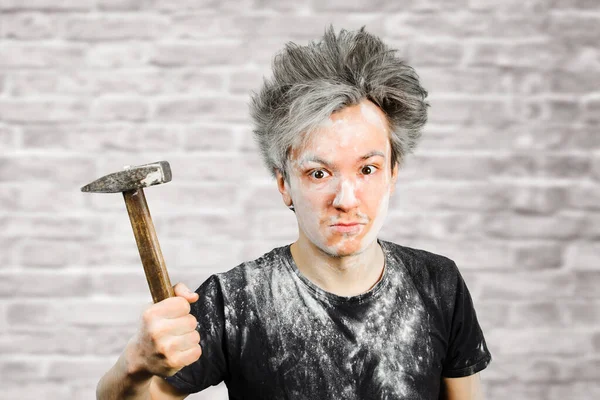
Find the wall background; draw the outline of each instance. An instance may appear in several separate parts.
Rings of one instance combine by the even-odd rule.
[[[93,399],[97,380],[114,362],[135,328],[142,308],[151,302],[122,196],[79,193],[82,185],[125,166],[167,159],[172,165],[174,181],[145,191],[173,282],[182,281],[194,289],[213,272],[223,271],[296,239],[295,216],[284,206],[252,143],[247,106],[250,90],[258,90],[273,55],[289,40],[302,44],[320,37],[330,22],[337,28],[357,29],[363,25],[399,51],[417,71],[430,95],[430,118],[420,146],[402,171],[382,238],[446,255],[456,261],[469,287],[494,361],[481,373],[487,400],[600,399],[600,132],[600,47],[600,4],[592,0],[436,0],[420,1],[118,0],[0,0],[0,377],[3,399]],[[221,385],[191,399],[226,399],[226,392]]]

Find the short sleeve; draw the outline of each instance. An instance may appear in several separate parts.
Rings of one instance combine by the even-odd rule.
[[[226,378],[227,370],[227,363],[223,348],[224,326],[224,308],[222,292],[217,276],[212,274],[196,291],[199,295],[199,299],[191,305],[191,314],[195,316],[199,324],[200,342],[202,354],[197,361],[183,368],[174,375],[163,379],[178,389],[186,393],[196,393],[212,385],[217,385]]]
[[[483,333],[479,324],[470,293],[455,263],[453,262],[456,274],[455,296],[451,324],[449,343],[443,367],[442,374],[445,377],[454,378],[472,375],[486,368],[492,359],[491,354],[488,349]]]

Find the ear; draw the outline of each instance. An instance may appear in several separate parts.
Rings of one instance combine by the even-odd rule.
[[[293,204],[292,199],[289,193],[289,188],[288,184],[285,180],[280,170],[276,169],[275,170],[276,177],[278,189],[282,196],[284,203],[288,208],[289,207]]]
[[[392,171],[391,187],[390,196],[394,194],[397,178],[398,180],[398,175],[399,165],[400,164],[396,163]]]

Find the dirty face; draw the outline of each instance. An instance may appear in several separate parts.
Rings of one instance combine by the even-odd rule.
[[[286,205],[294,205],[299,227],[299,241],[307,241],[333,257],[340,257],[361,253],[375,241],[384,221],[397,176],[397,166],[392,170],[390,166],[391,150],[389,139],[390,135],[385,115],[379,107],[366,99],[359,104],[347,107],[335,113],[311,135],[306,145],[291,152],[289,166],[289,185],[278,172],[278,185]]]

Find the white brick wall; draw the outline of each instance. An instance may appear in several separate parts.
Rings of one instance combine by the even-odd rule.
[[[93,399],[96,382],[118,357],[150,298],[121,195],[84,195],[78,188],[97,177],[129,165],[168,159],[173,169],[173,182],[146,192],[173,283],[182,281],[194,289],[213,272],[222,271],[296,239],[296,223],[263,167],[251,136],[247,105],[250,91],[259,89],[274,54],[289,40],[303,44],[320,37],[328,24],[354,30],[364,25],[398,50],[418,72],[433,104],[421,145],[402,169],[382,238],[444,254],[457,262],[468,284],[494,360],[482,375],[487,400],[588,400],[600,398],[600,123],[600,3],[592,0],[414,0],[408,1],[136,0],[0,0],[0,378],[3,399]],[[226,399],[226,392],[221,385],[191,399]]]

